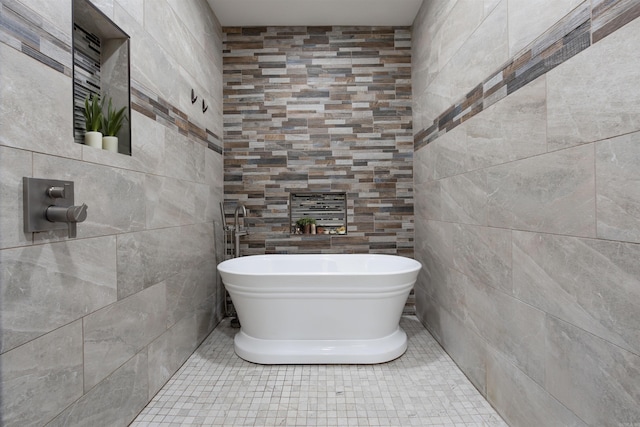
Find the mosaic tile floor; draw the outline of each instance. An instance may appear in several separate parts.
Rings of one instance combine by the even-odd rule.
[[[220,324],[131,424],[132,427],[155,426],[466,426],[507,426],[414,316],[404,316],[400,324],[409,336],[409,348],[403,356],[389,363],[374,365],[258,365],[246,362],[236,356],[233,351],[233,336],[238,330],[231,328],[227,318]]]

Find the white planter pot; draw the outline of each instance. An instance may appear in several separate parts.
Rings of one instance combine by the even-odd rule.
[[[118,152],[118,137],[112,136],[104,136],[102,139],[102,145],[103,149],[114,152]]]
[[[97,148],[102,148],[102,141],[103,137],[101,132],[87,131],[85,134],[85,145]]]

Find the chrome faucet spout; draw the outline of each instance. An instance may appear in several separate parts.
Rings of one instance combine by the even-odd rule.
[[[234,215],[234,227],[236,231],[240,231],[239,224],[239,216],[240,212],[242,212],[242,216],[243,218],[247,216],[247,212],[245,206],[241,204],[238,204],[235,210]]]

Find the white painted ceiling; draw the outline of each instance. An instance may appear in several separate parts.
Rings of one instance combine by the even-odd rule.
[[[337,25],[388,26],[411,26],[423,0],[207,0],[220,21],[223,27],[238,26],[304,26]]]

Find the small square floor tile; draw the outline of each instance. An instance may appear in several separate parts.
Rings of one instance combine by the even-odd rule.
[[[161,427],[180,426],[425,426],[469,426],[502,427],[507,425],[468,380],[446,353],[414,316],[403,316],[401,326],[410,337],[407,352],[395,361],[374,365],[259,365],[244,361],[234,354],[233,337],[237,330],[231,328],[229,319],[224,320],[165,385],[132,423],[132,427],[155,426]]]

